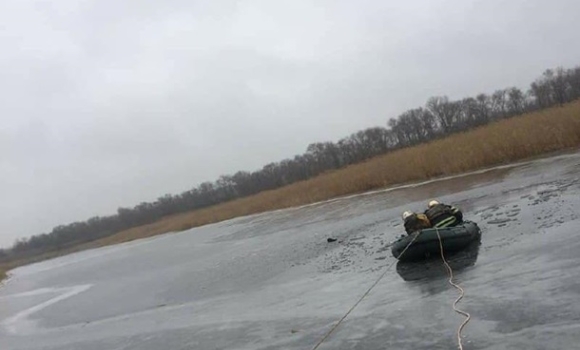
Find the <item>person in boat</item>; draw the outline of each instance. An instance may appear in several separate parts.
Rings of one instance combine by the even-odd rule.
[[[428,203],[428,208],[424,214],[426,215],[432,226],[438,228],[455,226],[463,223],[463,213],[457,208],[451,205],[441,203],[436,200],[433,200]]]
[[[426,228],[431,228],[431,224],[428,218],[425,214],[421,213],[418,214],[410,211],[405,211],[402,216],[403,218],[405,230],[408,235]]]

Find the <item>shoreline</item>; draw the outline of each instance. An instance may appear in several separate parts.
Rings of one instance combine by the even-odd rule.
[[[357,197],[389,192],[411,187],[415,187],[437,182],[458,179],[464,177],[483,174],[494,171],[507,170],[529,164],[536,161],[573,156],[580,152],[580,148],[574,147],[575,148],[566,149],[524,159],[511,163],[487,167],[455,175],[434,178],[424,181],[413,182],[397,184],[384,188],[346,195],[297,206],[260,212],[244,216],[239,216],[207,224],[212,224],[235,219],[255,216],[287,210],[297,210],[313,206],[326,204]],[[0,265],[0,289],[11,277],[10,271],[19,267],[34,264],[64,256],[89,250],[112,246],[171,233],[176,233],[182,231],[171,231],[146,237],[137,238],[133,240],[121,241],[109,244],[95,244],[91,242],[70,249],[72,250],[51,252],[41,256],[28,260],[18,261],[14,264]]]
[[[194,211],[168,216],[153,223],[131,228],[97,240],[83,243],[65,249],[28,256],[24,255],[0,264],[0,281],[9,277],[8,271],[17,267],[81,251],[194,228],[231,219],[290,209],[297,209],[347,199],[355,196],[379,193],[407,186],[418,186],[426,183],[483,173],[499,168],[510,168],[536,160],[569,154],[577,153],[580,146],[580,100],[567,105],[499,121],[475,129],[423,144],[394,151],[308,180]]]

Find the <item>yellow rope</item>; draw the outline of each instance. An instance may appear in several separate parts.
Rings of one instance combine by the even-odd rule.
[[[471,317],[470,314],[457,308],[456,306],[459,301],[463,298],[464,294],[464,290],[458,285],[453,282],[453,270],[447,262],[444,256],[443,251],[442,241],[439,232],[438,228],[436,228],[436,232],[439,240],[440,251],[443,262],[448,272],[449,278],[448,283],[460,291],[460,296],[454,301],[453,306],[453,310],[458,313],[466,317],[464,321],[459,327],[457,331],[457,335],[458,345],[459,350],[463,350],[462,340],[461,337],[461,333],[463,329],[469,321]]]
[[[351,308],[347,312],[325,335],[311,350],[316,350],[338,327],[346,318],[360,303],[370,292],[379,282],[386,274],[392,266],[396,263],[398,259],[400,259],[409,247],[416,239],[419,235],[418,232],[415,236],[403,250],[399,255],[396,260],[391,263],[387,268],[373,284]]]

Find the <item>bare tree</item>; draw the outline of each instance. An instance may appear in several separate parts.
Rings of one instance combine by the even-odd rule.
[[[492,114],[494,118],[503,118],[507,116],[508,112],[508,96],[507,98],[508,92],[506,88],[501,90],[496,90],[492,95],[491,102],[491,106]]]
[[[510,116],[522,114],[525,110],[525,105],[526,101],[523,93],[520,89],[516,87],[511,87],[513,88],[508,89],[508,108]]]
[[[321,170],[326,170],[334,168],[339,168],[341,165],[339,154],[339,149],[334,143],[330,142],[322,142],[318,143],[314,143],[309,145],[306,152],[312,155],[315,159],[317,163]]]
[[[490,97],[486,94],[482,93],[477,95],[476,98],[477,105],[476,112],[476,116],[475,125],[477,126],[487,124],[490,120],[492,102]]]
[[[395,136],[396,134],[397,143],[397,147],[395,148],[405,147],[411,144],[411,141],[409,135],[405,129],[405,126],[398,121],[400,120],[396,119],[393,118],[388,121],[388,125],[391,129],[391,131]]]
[[[552,72],[552,78],[549,80],[552,88],[552,92],[555,100],[558,104],[562,105],[569,101],[569,92],[570,90],[565,70],[562,67],[558,67],[555,72]],[[547,72],[551,70],[545,71]]]
[[[580,67],[576,67],[576,68],[568,70],[567,75],[568,80],[571,92],[571,100],[580,98]]]
[[[444,134],[446,134],[453,131],[455,122],[457,118],[460,111],[460,104],[455,102],[450,101],[446,95],[441,97],[433,97],[428,100],[426,106],[427,110],[435,117],[439,124]]]
[[[398,119],[398,128],[400,128],[402,133],[406,134],[406,138],[412,144],[428,141],[434,137],[436,124],[434,115],[422,108],[418,108],[405,111]]]
[[[531,84],[529,92],[531,96],[535,99],[536,106],[541,109],[546,108],[553,105],[551,86],[543,80],[539,79]]]
[[[460,106],[461,106],[459,114],[455,124],[456,124],[454,129],[455,131],[468,129],[476,125],[476,121],[478,112],[478,106],[477,101],[473,98],[469,97],[464,99],[460,101]]]

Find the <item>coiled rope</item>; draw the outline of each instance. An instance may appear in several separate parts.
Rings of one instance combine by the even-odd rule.
[[[403,250],[399,255],[396,260],[393,261],[372,285],[368,289],[359,299],[345,314],[325,335],[311,350],[317,350],[322,343],[331,335],[346,318],[362,301],[380,281],[386,274],[392,266],[396,263],[398,259],[400,259],[409,247],[417,238],[421,234],[416,234],[415,236]]]
[[[444,257],[442,241],[439,232],[438,228],[436,228],[436,232],[438,237],[440,249],[441,257],[446,268],[449,276],[448,283],[458,290],[459,290],[460,294],[458,298],[454,301],[453,306],[453,310],[458,313],[466,317],[462,324],[458,328],[457,332],[457,336],[458,346],[459,350],[463,350],[462,340],[461,333],[463,329],[469,321],[471,317],[470,314],[457,308],[456,306],[459,301],[464,297],[464,290],[458,285],[453,282],[453,271],[452,269]]]

